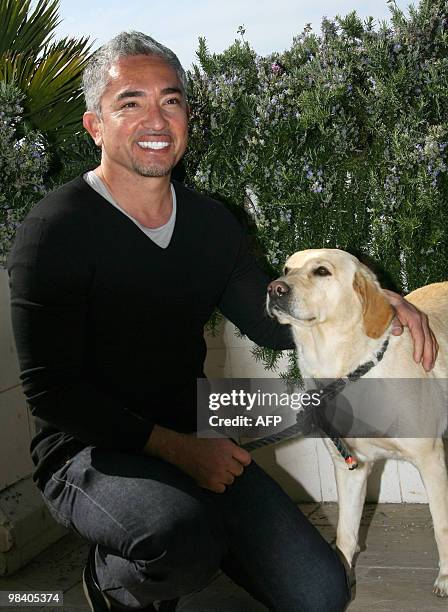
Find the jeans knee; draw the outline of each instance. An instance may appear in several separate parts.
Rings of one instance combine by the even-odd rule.
[[[166,581],[175,587],[175,591],[180,595],[191,592],[206,585],[217,572],[227,548],[223,531],[212,517],[199,506],[194,506],[176,516],[166,517],[158,522],[157,528],[147,537],[134,544],[131,553],[132,558],[138,559],[137,565],[143,578]]]
[[[333,555],[327,559],[322,571],[320,584],[316,584],[314,591],[309,593],[309,600],[302,609],[307,612],[321,612],[324,610],[327,612],[341,612],[345,609],[351,598],[351,583],[349,578],[348,571],[336,552],[332,551]]]
[[[294,584],[290,583],[290,589],[285,589],[285,593],[278,593],[278,596],[272,598],[270,609],[280,612],[295,612],[299,610],[303,612],[344,612],[351,597],[351,589],[345,568],[335,552],[324,559],[322,559],[320,565],[315,567],[315,571],[307,580],[301,579]]]

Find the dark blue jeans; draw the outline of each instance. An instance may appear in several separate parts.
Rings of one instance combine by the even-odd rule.
[[[253,461],[224,493],[216,494],[198,487],[192,479],[172,465],[156,458],[107,450],[89,446],[60,468],[45,485],[43,496],[55,519],[97,545],[95,562],[100,587],[112,601],[136,610],[156,600],[170,599],[201,589],[221,569],[270,610],[286,612],[334,612],[344,610],[349,598],[345,571],[337,555],[278,485]]]

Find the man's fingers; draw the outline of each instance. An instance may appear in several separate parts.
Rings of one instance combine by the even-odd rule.
[[[420,321],[420,325],[415,327],[415,333],[418,334],[415,338],[414,355],[414,360],[418,363],[422,362],[425,354],[425,348],[426,350],[426,357],[429,349],[431,348],[428,347],[429,335],[429,329],[426,323],[426,329],[425,326],[425,316],[422,314]],[[411,330],[411,331],[414,336],[414,330]]]
[[[405,300],[403,298],[400,303],[394,304],[397,314],[392,323],[392,334],[397,336],[401,334],[403,330],[402,325],[407,325],[411,334],[414,345],[413,358],[416,363],[421,363],[426,371],[431,370],[434,366],[438,351],[438,343],[429,325],[429,320],[427,315]]]
[[[401,335],[403,332],[403,326],[397,316],[395,316],[392,321],[392,334],[395,335]]]
[[[234,459],[235,459],[244,466],[248,466],[251,462],[252,458],[249,452],[242,448],[238,446],[235,446],[235,447],[232,454]]]
[[[431,368],[433,360],[433,345],[430,328],[429,327],[428,320],[425,314],[422,318],[422,328],[424,335],[424,345],[422,349],[422,364],[425,370],[425,371],[429,371]]]
[[[438,349],[438,344],[436,339],[432,331],[429,326],[428,318],[425,314],[422,318],[422,326],[425,338],[425,343],[423,349],[422,359],[422,364],[426,372],[427,371],[431,370],[434,366],[435,361],[437,357]]]
[[[433,369],[438,355],[439,347],[437,340],[433,332],[430,329],[430,333],[432,345],[432,359],[430,362],[429,367],[427,371]]]
[[[216,493],[222,493],[225,491],[227,486],[232,485],[235,479],[235,475],[229,471],[226,471],[216,478],[216,480],[211,480],[206,482],[198,483],[200,487],[207,489]]]
[[[220,482],[198,482],[197,484],[202,488],[217,493],[221,493],[225,492],[226,488],[225,484]]]
[[[414,361],[419,364],[422,361],[425,345],[427,341],[422,323],[420,322],[419,324],[415,324],[409,327],[414,343]]]
[[[432,369],[438,352],[438,344],[434,335],[429,326],[427,314],[421,313],[419,324],[413,325],[410,329],[414,342],[414,359],[416,363],[421,363],[425,370],[428,371]]]
[[[243,473],[244,469],[243,465],[238,461],[234,459],[232,459],[232,463],[230,467],[229,468],[230,473],[234,475],[235,476],[239,476]]]
[[[226,485],[232,485],[235,479],[235,475],[233,473],[229,472],[228,472],[224,475],[223,479],[223,483]]]
[[[436,359],[437,359],[439,350],[439,345],[435,336],[433,333],[434,332],[431,332],[433,339],[433,340],[435,347],[435,352],[433,361],[432,365],[432,369],[434,367]]]

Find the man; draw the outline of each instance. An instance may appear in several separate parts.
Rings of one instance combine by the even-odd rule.
[[[97,52],[84,73],[84,86],[87,108],[83,124],[102,151],[101,166],[43,198],[20,227],[9,262],[13,322],[25,393],[38,427],[31,449],[36,468],[35,479],[54,518],[93,543],[84,575],[85,592],[92,610],[154,610],[153,603],[162,600],[159,609],[174,609],[176,598],[204,586],[221,568],[271,610],[335,611],[344,609],[349,597],[345,573],[338,557],[277,485],[254,463],[248,453],[230,440],[195,438],[195,380],[203,375],[205,348],[202,329],[216,306],[254,341],[275,348],[293,348],[288,329],[265,317],[264,302],[267,281],[250,256],[240,226],[222,205],[171,181],[170,172],[183,155],[187,141],[187,108],[184,73],[173,52],[141,33],[122,33]],[[405,322],[425,330],[416,333],[420,359],[426,333],[425,362],[428,367],[436,351],[425,320],[397,297],[392,297]]]

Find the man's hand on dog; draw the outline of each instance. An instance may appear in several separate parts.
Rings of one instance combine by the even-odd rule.
[[[421,362],[426,372],[430,371],[434,366],[438,352],[438,343],[432,331],[429,326],[428,318],[426,314],[418,310],[414,305],[407,301],[401,296],[389,290],[382,290],[387,298],[396,311],[396,315],[392,323],[392,335],[402,335],[404,326],[408,327],[414,342],[414,359],[417,364]]]
[[[216,493],[221,493],[225,491],[227,486],[231,485],[237,477],[243,473],[244,468],[250,464],[251,456],[248,452],[227,438],[197,438],[193,435],[182,434],[156,425],[153,430],[143,452],[147,454],[159,457],[175,465],[193,478],[200,487],[207,489]]]

